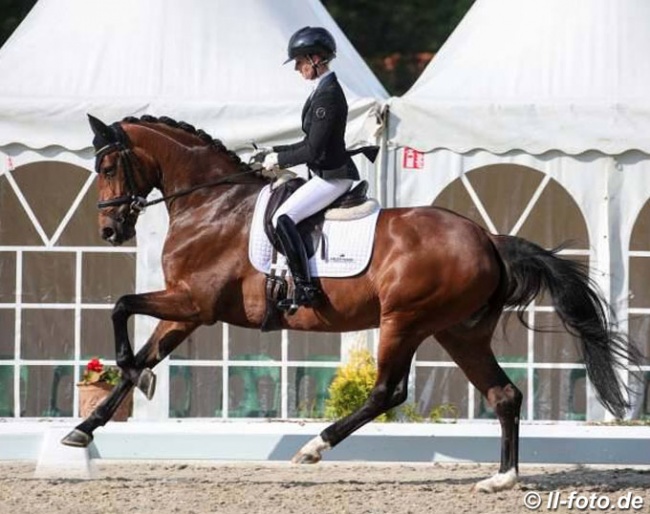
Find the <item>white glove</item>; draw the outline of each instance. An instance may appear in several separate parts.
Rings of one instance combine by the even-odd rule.
[[[278,153],[276,152],[271,152],[265,156],[264,160],[262,164],[263,168],[268,169],[270,169],[278,165]]]
[[[274,152],[272,147],[261,147],[254,151],[249,160],[249,163],[262,163],[267,154]]]

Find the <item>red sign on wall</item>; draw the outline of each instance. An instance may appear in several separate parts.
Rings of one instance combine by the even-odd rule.
[[[403,160],[402,169],[424,169],[424,153],[408,147],[403,148]]]

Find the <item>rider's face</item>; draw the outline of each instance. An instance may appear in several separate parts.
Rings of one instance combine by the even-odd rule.
[[[308,80],[312,80],[316,78],[316,72],[310,60],[307,56],[297,56],[295,59],[295,65],[294,69],[300,73],[304,79]]]

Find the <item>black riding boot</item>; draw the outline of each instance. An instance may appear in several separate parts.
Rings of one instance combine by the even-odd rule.
[[[311,277],[309,267],[308,259],[305,247],[297,228],[292,219],[286,215],[281,215],[277,222],[276,232],[288,261],[288,264],[294,280],[295,290],[293,299],[288,298],[279,302],[277,306],[280,310],[294,311],[300,306],[313,306],[317,301],[320,294],[319,288],[311,282]]]

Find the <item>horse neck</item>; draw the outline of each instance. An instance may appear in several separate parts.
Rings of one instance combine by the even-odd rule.
[[[251,184],[214,186],[213,184],[230,176],[235,177],[240,170],[238,165],[224,149],[199,142],[194,135],[181,133],[163,126],[134,125],[130,129],[130,136],[134,142],[143,152],[142,160],[148,172],[151,187],[160,190],[164,197],[173,197],[166,201],[167,209],[171,218],[186,210],[190,211],[205,205],[220,209],[219,215],[228,215],[228,210],[238,205],[249,205],[245,198],[254,198],[264,183],[260,178],[259,183]],[[249,183],[253,175],[244,175],[242,180]],[[194,192],[183,193],[195,188]]]
[[[203,184],[217,181],[229,175],[237,172],[236,166],[228,161],[227,156],[213,151],[207,147],[193,148],[187,148],[180,145],[173,147],[169,146],[159,153],[158,164],[160,172],[158,189],[166,196],[182,190]]]
[[[161,172],[159,188],[165,197],[190,190],[187,194],[182,194],[167,203],[167,209],[171,217],[179,213],[198,208],[205,203],[209,203],[211,209],[217,209],[224,217],[250,203],[245,200],[256,196],[264,182],[250,183],[248,176],[241,176],[242,181],[247,183],[237,184],[226,183],[228,176],[237,180],[237,175],[240,171],[236,163],[225,153],[209,147],[188,148],[178,145],[177,147],[166,151],[159,164]],[[223,180],[224,185],[214,185]]]

